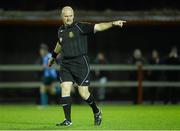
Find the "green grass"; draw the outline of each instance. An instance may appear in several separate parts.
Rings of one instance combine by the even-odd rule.
[[[94,127],[93,122],[93,115],[89,107],[85,105],[81,106],[77,105],[72,105],[72,115],[73,125],[70,127],[56,127],[55,124],[62,121],[64,119],[62,110],[60,106],[49,106],[43,109],[39,109],[37,106],[33,105],[24,106],[20,105],[0,105],[0,129],[39,129],[54,129],[52,130],[60,129],[64,130],[71,129],[69,130],[78,129],[83,129],[92,130],[96,129],[100,130],[107,129],[113,130],[114,129],[127,129],[125,130],[136,129],[138,130],[143,129],[164,129],[168,130],[173,129],[180,129],[180,106],[176,106],[168,105],[169,106],[157,105],[152,106],[150,105],[143,105],[139,106],[129,105],[101,105],[103,113],[103,120],[102,125],[98,127]]]

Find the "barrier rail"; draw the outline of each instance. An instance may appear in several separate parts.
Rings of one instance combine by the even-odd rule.
[[[0,88],[36,88],[41,87],[39,86],[43,83],[42,82],[32,81],[30,82],[28,82],[22,81],[24,82],[1,82],[0,84]],[[180,82],[171,82],[163,81],[153,82],[147,81],[143,81],[142,83],[143,87],[158,87],[162,88],[167,87],[180,87]],[[107,82],[103,87],[111,88],[116,87],[136,87],[138,86],[138,82],[136,81],[111,81]],[[101,87],[102,85],[103,84],[101,84],[97,81],[92,81],[91,83],[91,87]]]
[[[142,71],[144,70],[167,71],[180,71],[180,66],[174,65],[146,65],[140,66],[142,65],[137,66],[133,65],[128,65],[112,64],[114,65],[108,64],[110,65],[91,65],[90,67],[91,70],[95,70],[114,71],[137,71],[138,76],[137,74],[138,81],[110,81],[103,85],[104,87],[137,87],[138,89],[138,97],[137,99],[139,104],[142,103],[142,88],[145,87],[180,87],[180,82],[174,82],[160,81],[156,82],[152,81],[143,81],[142,77],[143,73]],[[42,71],[43,69],[43,67],[39,65],[0,65],[0,72],[25,71]],[[26,82],[22,81],[24,82],[0,82],[0,88],[14,88],[19,87],[17,88],[22,88],[26,87],[27,88],[36,88],[40,86],[41,84],[41,82]],[[102,85],[97,81],[92,81],[91,86],[94,87],[101,87]],[[55,65],[54,68],[59,69],[59,66]]]
[[[116,71],[128,71],[137,70],[137,66],[133,65],[114,64],[102,65],[95,65],[93,64],[90,66],[91,70],[99,70]],[[42,66],[38,65],[0,65],[0,71],[40,71],[44,68]],[[144,70],[180,70],[180,66],[174,65],[143,65],[142,68]],[[57,65],[54,67],[58,69],[59,68]]]

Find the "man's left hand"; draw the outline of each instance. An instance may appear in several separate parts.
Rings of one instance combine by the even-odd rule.
[[[116,20],[118,21],[113,21],[112,24],[113,26],[117,26],[122,27],[124,24],[125,23],[127,22],[122,20]]]

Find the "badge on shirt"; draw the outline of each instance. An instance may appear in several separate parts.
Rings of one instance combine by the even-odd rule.
[[[72,32],[73,31],[69,32],[69,38],[73,38],[74,37],[74,33]]]

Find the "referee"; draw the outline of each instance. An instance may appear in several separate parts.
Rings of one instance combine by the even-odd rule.
[[[48,63],[49,67],[55,62],[56,56],[60,53],[61,53],[60,74],[61,74],[60,79],[62,94],[61,93],[62,101],[62,105],[64,112],[65,116],[65,120],[61,123],[58,123],[57,126],[68,126],[72,125],[71,116],[71,99],[70,95],[72,84],[75,82],[78,86],[78,90],[80,95],[88,104],[91,107],[94,114],[94,124],[96,125],[100,125],[102,120],[102,115],[101,111],[97,106],[95,103],[93,98],[88,89],[88,87],[90,83],[90,71],[89,62],[87,54],[87,36],[89,35],[97,32],[106,30],[113,27],[113,26],[117,26],[122,27],[123,25],[126,21],[121,21],[121,20],[110,22],[95,24],[76,22],[74,22],[74,13],[73,9],[69,6],[66,6],[62,8],[61,17],[62,17],[63,25],[59,27],[58,34],[58,40],[56,45],[52,54],[52,58],[50,58]]]

